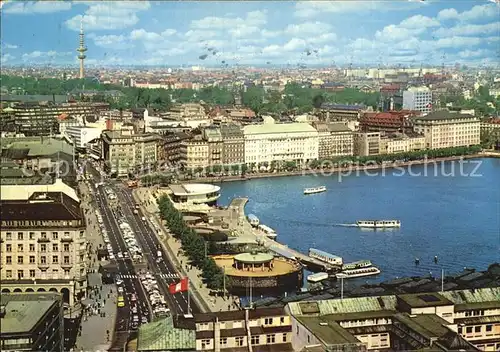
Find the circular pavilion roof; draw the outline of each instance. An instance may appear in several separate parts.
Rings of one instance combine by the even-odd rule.
[[[266,253],[242,253],[235,256],[234,260],[238,262],[250,264],[260,264],[269,262],[273,260],[274,256],[270,254]]]

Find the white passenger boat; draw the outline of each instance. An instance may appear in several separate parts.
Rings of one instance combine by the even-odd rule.
[[[333,255],[324,251],[319,250],[314,248],[310,248],[309,251],[309,257],[313,258],[331,265],[340,266],[344,263],[341,257]]]
[[[358,269],[348,270],[344,270],[340,273],[335,275],[337,278],[341,278],[347,279],[363,277],[377,275],[381,272],[378,268],[371,266],[373,267]]]
[[[247,217],[247,218],[249,222],[253,227],[257,227],[259,225],[260,221],[257,216],[256,216],[253,214],[249,214]]]
[[[401,227],[401,222],[398,220],[360,220],[356,222],[356,225],[361,228],[371,228],[375,229],[380,228],[397,228]]]
[[[327,190],[326,186],[322,186],[318,187],[310,188],[306,188],[305,187],[304,192],[305,195],[318,193],[325,192]]]
[[[312,274],[307,276],[307,281],[312,283],[316,283],[320,282],[329,278],[329,274],[324,272],[317,272],[319,273]]]
[[[367,260],[359,260],[361,261],[357,261],[349,263],[344,264],[342,267],[343,270],[351,270],[367,268],[372,266],[372,265],[371,261]]]
[[[262,225],[258,225],[257,227],[260,231],[264,232],[267,237],[271,239],[275,239],[277,237],[277,233],[271,228],[265,225],[261,224]]]

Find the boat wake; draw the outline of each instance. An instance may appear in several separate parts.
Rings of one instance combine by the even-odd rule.
[[[335,223],[337,224],[333,224],[333,226],[338,227],[358,227],[358,225],[353,223],[349,224],[345,223]]]

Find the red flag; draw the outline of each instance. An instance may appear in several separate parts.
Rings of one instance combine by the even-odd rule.
[[[189,286],[189,280],[187,277],[182,279],[178,283],[169,285],[169,291],[171,294],[175,294],[181,292],[187,291]]]

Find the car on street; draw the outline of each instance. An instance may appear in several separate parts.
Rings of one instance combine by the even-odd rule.
[[[116,281],[116,285],[120,286],[121,285],[123,284],[123,280],[121,279],[117,279]]]
[[[121,293],[123,293],[123,287],[119,286],[118,288],[118,292]]]
[[[118,296],[117,302],[117,306],[120,307],[125,307],[125,304],[123,296],[119,295],[121,296]]]

